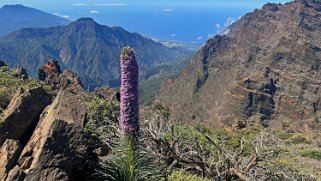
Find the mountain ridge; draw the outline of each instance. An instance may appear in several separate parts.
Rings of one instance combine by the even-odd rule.
[[[162,45],[144,37],[136,33],[131,33],[119,27],[110,27],[96,23],[92,18],[81,18],[65,26],[46,28],[24,28],[4,36],[0,37],[0,59],[7,60],[7,64],[12,67],[19,65],[26,67],[29,75],[35,76],[38,66],[45,63],[50,56],[58,61],[63,68],[67,67],[78,73],[85,85],[94,87],[106,84],[113,86],[119,85],[119,56],[121,47],[127,46],[131,46],[137,51],[137,57],[141,70],[141,77],[144,77],[146,71],[154,66],[159,65],[169,64],[181,56],[186,55],[186,52],[173,48],[168,48]]]
[[[173,118],[187,120],[191,122],[202,122],[206,124],[220,126],[234,126],[241,122],[245,123],[258,122],[264,125],[269,125],[278,127],[289,126],[301,128],[305,125],[312,127],[319,126],[320,114],[320,107],[319,84],[321,76],[319,72],[321,58],[320,53],[321,42],[318,37],[321,37],[321,33],[317,28],[321,23],[319,19],[321,5],[320,1],[306,0],[298,0],[293,2],[282,4],[266,4],[260,9],[247,14],[229,27],[230,31],[227,35],[218,35],[208,40],[206,45],[202,47],[194,57],[191,65],[175,78],[167,80],[162,86],[157,98],[167,104],[171,109]],[[181,98],[178,99],[169,98],[172,96]]]
[[[46,12],[19,4],[14,4],[16,5],[4,5],[4,6],[0,8],[0,35],[2,35],[22,28],[33,27],[33,28],[38,27],[47,27],[60,26],[68,24],[69,22],[68,20],[63,18]]]

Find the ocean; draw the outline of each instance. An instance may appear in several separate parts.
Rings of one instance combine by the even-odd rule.
[[[235,8],[224,9],[214,8],[204,8],[200,9],[196,8],[151,8],[143,8],[115,7],[117,8],[101,7],[92,8],[86,7],[80,7],[75,10],[60,10],[59,15],[63,15],[68,16],[68,19],[72,21],[77,19],[80,17],[91,17],[96,21],[101,24],[109,26],[119,26],[131,32],[134,32],[153,37],[163,39],[167,39],[188,42],[193,42],[204,43],[209,37],[221,32],[230,24],[246,13],[253,11],[253,9]]]
[[[43,10],[63,16],[72,21],[82,17],[91,17],[100,24],[111,26],[120,26],[129,31],[138,33],[152,37],[169,40],[175,40],[179,41],[204,43],[209,37],[221,32],[228,26],[246,13],[251,12],[256,8],[260,8],[268,1],[260,0],[253,2],[243,0],[239,2],[233,1],[221,1],[213,2],[204,0],[199,2],[191,1],[170,1],[143,0],[139,1],[123,1],[124,3],[96,3],[103,1],[94,0],[90,3],[75,3],[60,7],[56,6],[47,7]],[[269,0],[273,2],[279,2],[276,0]],[[284,2],[287,0],[279,0]],[[68,3],[64,1],[65,5]]]

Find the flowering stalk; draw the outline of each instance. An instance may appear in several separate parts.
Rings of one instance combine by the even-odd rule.
[[[133,49],[129,47],[123,47],[120,59],[121,69],[121,77],[120,100],[120,129],[122,134],[126,136],[126,135],[132,137],[132,138],[136,137],[139,131],[139,114],[138,91],[138,66],[136,61],[135,54]]]

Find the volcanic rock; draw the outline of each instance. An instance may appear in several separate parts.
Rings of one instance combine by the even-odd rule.
[[[7,108],[4,112],[1,120],[0,121],[0,147],[4,143],[6,139],[11,139],[20,140],[21,142],[25,142],[25,139],[28,134],[31,134],[27,131],[32,127],[35,127],[37,123],[38,117],[45,107],[51,103],[51,97],[41,86],[36,88],[24,91],[21,89],[15,94]]]
[[[22,180],[45,180],[49,181],[64,180],[82,180],[89,161],[94,155],[93,149],[89,148],[87,139],[83,132],[83,125],[86,118],[86,110],[83,99],[85,92],[80,83],[77,75],[71,71],[65,70],[59,77],[60,90],[51,104],[51,98],[41,87],[23,92],[16,95],[11,102],[4,114],[3,118],[0,123],[0,145],[3,145],[0,149],[0,175],[3,181]]]
[[[85,119],[85,106],[82,100],[83,88],[78,84],[73,84],[72,80],[70,84],[61,89],[51,105],[50,105],[42,112],[37,126],[27,144],[25,145],[18,161],[19,168],[13,171],[21,173],[26,175],[25,180],[79,180],[82,176],[83,169],[88,158],[90,158],[90,152],[86,144],[82,126]],[[74,80],[75,77],[68,77],[66,75],[65,79]],[[71,86],[74,86],[72,91],[70,90]]]
[[[167,80],[162,86],[157,98],[170,107],[172,119],[217,126],[231,126],[237,121],[253,120],[260,123],[277,127],[290,125],[297,128],[307,125],[313,127],[318,125],[321,120],[321,74],[320,70],[321,60],[321,28],[321,2],[313,0],[297,0],[293,2],[282,4],[267,4],[261,9],[247,14],[229,27],[227,35],[218,35],[209,39],[194,57],[191,65],[175,78]]]
[[[21,150],[21,145],[19,142],[19,141],[11,139],[7,139],[0,149],[0,178],[6,178],[7,174],[14,166]]]
[[[57,61],[51,58],[48,61],[48,63],[43,65],[38,68],[38,79],[44,81],[48,84],[52,85],[56,85],[59,84],[59,76],[62,72],[61,71],[60,66]]]

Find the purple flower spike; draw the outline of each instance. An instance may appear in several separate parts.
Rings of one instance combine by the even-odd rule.
[[[129,47],[123,47],[120,59],[121,69],[121,77],[120,100],[120,129],[123,135],[131,135],[135,136],[139,131],[139,114],[138,91],[138,76],[139,72],[138,69],[138,65],[136,61],[135,54],[133,49]]]

